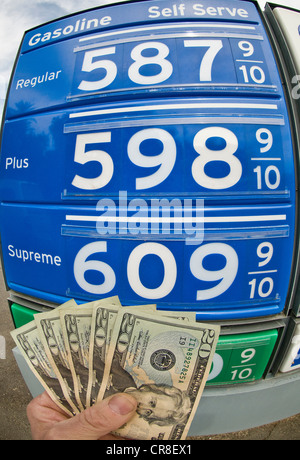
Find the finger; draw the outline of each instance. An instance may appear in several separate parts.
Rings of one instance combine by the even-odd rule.
[[[32,437],[34,439],[43,439],[44,435],[53,425],[61,422],[70,418],[57,406],[46,392],[44,392],[32,400],[27,407],[27,416],[31,427]]]
[[[120,427],[130,420],[134,414],[137,406],[136,400],[130,395],[120,393],[104,400],[87,409],[74,417],[53,426],[47,434],[47,439],[64,440],[96,440],[104,437],[108,438],[108,434]]]

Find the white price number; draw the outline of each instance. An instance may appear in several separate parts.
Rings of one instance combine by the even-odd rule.
[[[257,84],[262,84],[264,83],[266,79],[264,71],[258,66],[251,66],[249,70],[247,68],[245,64],[238,69],[242,71],[245,83],[253,82]]]
[[[110,291],[114,288],[116,281],[114,270],[107,264],[101,261],[95,260],[87,260],[88,257],[96,253],[107,252],[107,244],[104,240],[100,242],[93,242],[83,247],[78,253],[75,259],[74,266],[74,275],[77,282],[80,287],[87,292],[94,294],[104,294]],[[92,284],[86,281],[84,274],[89,270],[96,271],[100,273],[104,276],[104,280],[102,284],[98,285]]]
[[[232,372],[231,370],[232,376],[231,380],[236,380],[236,379],[240,380],[244,380],[249,378],[252,374],[253,370],[250,366],[246,368],[240,369],[234,369]],[[248,348],[241,353],[241,364],[243,364],[247,363],[254,358],[256,352],[255,348]]]
[[[175,164],[177,151],[176,145],[174,139],[167,131],[157,128],[150,128],[138,132],[132,136],[128,144],[128,156],[132,163],[140,167],[149,168],[159,166],[156,172],[148,176],[136,179],[136,190],[148,189],[160,184],[169,176]],[[150,139],[156,139],[161,141],[163,147],[161,153],[157,155],[146,156],[141,153],[140,148],[142,142]]]
[[[246,41],[241,41],[238,43],[238,47],[243,51],[243,56],[245,57],[249,57],[253,55],[254,53],[254,47],[250,42]]]
[[[173,73],[173,66],[169,59],[170,50],[168,46],[162,42],[152,41],[139,44],[132,49],[130,57],[133,62],[128,69],[128,76],[131,81],[139,85],[153,85],[162,83],[169,79]],[[104,70],[106,75],[99,80],[93,81],[82,80],[78,87],[81,91],[92,92],[98,91],[108,86],[115,81],[118,73],[117,66],[114,61],[106,59],[98,59],[103,57],[116,55],[116,47],[111,47],[98,49],[85,52],[81,69],[83,72],[90,73],[96,70]],[[221,40],[184,40],[184,47],[194,48],[205,47],[207,49],[200,63],[199,74],[199,81],[212,81],[212,70],[215,59],[219,52],[223,48],[223,44]],[[153,75],[147,75],[141,69],[151,65],[158,66],[158,72]],[[149,49],[153,56],[146,56]]]
[[[279,170],[276,166],[272,165],[268,165],[265,170],[263,174],[262,170],[262,166],[257,166],[254,170],[254,171],[257,175],[257,186],[258,190],[262,190],[263,178],[266,185],[270,190],[274,190],[278,188],[280,184],[280,172]],[[272,176],[274,178],[271,180]]]
[[[127,265],[127,275],[128,281],[133,291],[139,296],[146,299],[158,299],[166,297],[173,289],[177,280],[177,263],[172,251],[161,243],[147,242],[139,245],[133,249],[128,258]],[[235,280],[238,269],[238,257],[234,249],[229,245],[222,243],[210,243],[196,249],[191,256],[190,261],[190,272],[197,279],[204,281],[220,281],[215,286],[208,289],[201,290],[197,290],[195,294],[195,300],[207,300],[217,297],[226,292]],[[94,294],[105,294],[113,290],[117,282],[115,272],[111,266],[101,261],[90,259],[90,256],[100,253],[107,253],[107,242],[102,241],[100,242],[92,242],[82,248],[78,253],[74,262],[74,277],[79,286],[85,291]],[[140,276],[140,265],[145,256],[152,254],[159,258],[163,264],[164,270],[164,276],[159,286],[155,288],[148,288],[142,282]],[[214,254],[224,255],[226,262],[223,269],[210,271],[203,267],[204,258]],[[101,273],[104,280],[100,285],[88,283],[85,277],[86,272],[91,270]]]
[[[104,88],[111,84],[115,79],[117,75],[117,66],[113,61],[109,60],[95,60],[96,58],[109,55],[115,54],[117,48],[113,47],[109,47],[111,48],[99,49],[85,52],[82,68],[82,71],[89,73],[97,69],[104,69],[106,73],[105,77],[100,80],[96,81],[87,81],[83,80],[80,84],[78,88],[83,91],[88,91],[90,92],[99,90]]]
[[[169,50],[168,46],[162,43],[158,42],[151,42],[149,43],[144,43],[137,46],[133,49],[131,53],[131,57],[134,62],[129,68],[128,73],[129,78],[134,82],[141,85],[148,85],[161,83],[168,79],[172,75],[173,71],[173,67],[170,61],[166,59],[169,54]],[[140,73],[141,67],[153,64],[159,66],[160,72],[153,76],[145,76]],[[143,51],[147,50],[152,49],[156,50],[156,55],[153,57],[147,57],[143,56]]]
[[[242,175],[242,166],[238,158],[234,155],[238,148],[238,140],[234,133],[226,128],[216,127],[209,127],[201,130],[197,133],[194,139],[194,149],[199,155],[199,157],[195,159],[192,165],[192,174],[194,179],[198,184],[210,189],[217,189],[217,190],[229,188],[235,185],[240,179]],[[229,173],[224,178],[212,178],[205,173],[205,166],[209,163],[214,161],[220,161],[228,164],[230,168]],[[219,137],[225,140],[226,146],[222,149],[217,151],[209,149],[207,146],[207,142],[209,138]]]
[[[273,290],[274,286],[274,280],[268,276],[261,279],[258,283],[256,278],[252,279],[249,283],[251,287],[250,294],[250,299],[253,299],[257,293],[259,297],[264,298],[270,296]],[[272,244],[268,242],[262,242],[257,248],[257,255],[261,260],[258,264],[259,267],[262,267],[268,264],[271,260],[273,255],[274,249]]]
[[[141,43],[135,46],[131,51],[130,58],[125,56],[125,62],[130,64],[127,73],[129,78],[132,82],[143,86],[160,84],[168,80],[173,74],[174,69],[171,60],[172,57],[169,46],[162,42],[153,40]],[[104,75],[101,79],[92,81],[86,80],[82,80],[78,86],[79,90],[87,92],[94,92],[106,88],[114,82],[118,75],[118,68],[116,63],[111,58],[117,54],[117,50],[116,46],[110,46],[105,48],[101,48],[85,51],[81,68],[82,72],[90,74],[93,72],[101,70]],[[209,39],[184,39],[183,42],[184,49],[193,48],[197,52],[201,47],[206,49],[204,53],[199,52],[199,72],[194,82],[213,82],[213,70],[216,59],[220,52],[224,47],[222,40],[218,39],[213,40]],[[248,84],[262,85],[266,80],[266,76],[264,71],[259,65],[251,65],[251,60],[250,62],[239,67],[239,70],[242,74],[244,82]],[[239,49],[243,52],[243,58],[250,58],[255,52],[253,44],[247,41],[240,41],[238,44]],[[124,78],[123,74],[120,78],[124,84]],[[110,56],[110,60],[105,58]],[[120,67],[125,67],[121,63]],[[184,57],[184,50],[182,52]]]
[[[266,77],[264,71],[260,66],[254,65],[250,65],[250,67],[246,66],[247,65],[242,65],[239,69],[242,73],[244,81],[246,84],[252,83],[261,85],[266,82]],[[255,51],[254,47],[251,42],[245,41],[240,41],[238,46],[243,52],[243,57],[247,58],[252,57]]]
[[[109,154],[104,151],[96,150],[86,151],[87,144],[106,143],[111,142],[111,133],[109,132],[97,133],[77,135],[75,150],[74,162],[81,164],[85,164],[92,161],[97,162],[101,165],[102,171],[100,175],[94,178],[86,178],[76,175],[71,183],[75,187],[86,190],[94,190],[99,189],[107,185],[110,181],[113,175],[114,169],[113,161]]]
[[[237,155],[239,144],[237,136],[229,129],[222,127],[215,126],[200,129],[193,138],[193,146],[197,155],[191,166],[191,173],[194,180],[199,186],[212,190],[224,190],[235,186],[241,179],[243,172],[243,167]],[[155,172],[147,176],[136,178],[135,185],[136,190],[144,190],[152,188],[162,183],[169,177],[173,170],[177,159],[177,146],[173,137],[167,130],[159,128],[148,128],[136,132],[129,140],[127,147],[128,158],[133,164],[141,168],[158,168]],[[110,155],[104,150],[89,150],[89,144],[110,144],[112,140],[112,131],[86,134],[78,134],[76,140],[74,162],[83,165],[90,162],[98,162],[101,175],[91,178],[75,175],[72,182],[74,187],[84,190],[98,190],[109,184],[114,175],[114,164]],[[257,176],[257,189],[261,190],[263,186],[263,179],[268,189],[274,190],[279,187],[281,178],[279,169],[273,165],[268,165],[263,173],[262,166],[257,166],[254,170]],[[273,135],[268,129],[260,128],[256,133],[256,140],[264,146],[259,149],[262,153],[270,150],[273,144]],[[141,152],[141,143],[158,139],[162,147],[158,154],[146,155]],[[207,165],[214,162],[220,162],[227,166],[224,170],[224,177],[213,177],[208,174]],[[225,141],[225,147],[217,149],[209,149],[209,140],[219,138]]]
[[[268,189],[273,190],[277,189],[280,184],[281,178],[279,169],[275,165],[271,165],[267,166],[263,172],[262,168],[259,164],[254,170],[257,176],[257,186],[258,190],[261,190],[263,185],[263,180],[266,185]],[[260,148],[260,153],[268,153],[273,146],[273,137],[272,132],[268,129],[262,128],[257,130],[256,135],[257,140],[263,147]]]

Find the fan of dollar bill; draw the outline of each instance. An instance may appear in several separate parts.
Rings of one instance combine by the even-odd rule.
[[[124,392],[131,393],[138,401],[137,411],[132,420],[118,430],[115,434],[133,439],[153,439],[174,440],[185,439],[199,403],[210,369],[220,330],[219,326],[196,322],[195,313],[159,311],[155,305],[145,305],[123,307],[117,296],[85,304],[77,305],[73,299],[48,312],[35,314],[33,321],[11,332],[13,338],[32,371],[56,404],[70,416],[74,416],[97,402],[115,393]]]

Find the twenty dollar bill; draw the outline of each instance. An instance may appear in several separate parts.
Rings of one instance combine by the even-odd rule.
[[[219,334],[219,326],[189,322],[145,313],[129,307],[120,311],[116,320],[106,360],[103,378],[98,397],[99,401],[117,392],[127,392],[132,394],[138,401],[137,413],[130,422],[118,430],[116,434],[133,439],[151,439],[176,440],[185,438],[199,402],[211,365]]]

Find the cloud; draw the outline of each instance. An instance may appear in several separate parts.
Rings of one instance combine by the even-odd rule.
[[[33,0],[1,0],[0,3],[0,101],[0,122],[4,101],[5,95],[15,59],[25,31],[38,26],[41,24],[54,20],[70,14],[89,9],[116,3],[116,0]],[[127,0],[117,0],[126,2]]]
[[[12,66],[18,50],[19,45],[25,31],[41,23],[65,14],[65,10],[52,2],[46,2],[43,4],[36,0],[26,2],[23,0],[2,0],[0,6],[0,35],[1,51],[0,76],[7,80],[11,72]]]
[[[127,0],[30,0],[1,0],[0,5],[0,86],[0,113],[1,111],[1,102],[3,89],[7,86],[16,56],[25,31],[46,22],[57,19],[66,15],[92,8],[103,6],[122,1],[126,2]],[[278,0],[278,3],[293,6],[293,2],[298,2],[298,0]],[[264,6],[265,0],[259,0],[260,5]]]
[[[101,1],[97,0],[63,0],[65,1],[57,0],[1,0],[0,5],[0,51],[1,55],[0,66],[0,77],[8,81],[18,49],[25,31],[32,28],[75,12],[112,3],[112,0]]]

